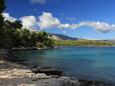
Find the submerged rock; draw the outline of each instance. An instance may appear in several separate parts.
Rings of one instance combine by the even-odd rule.
[[[48,75],[56,75],[61,76],[63,74],[61,70],[55,68],[49,67],[34,67],[33,69],[32,67],[32,72],[37,73],[44,73]]]

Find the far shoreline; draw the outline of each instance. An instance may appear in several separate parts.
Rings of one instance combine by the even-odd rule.
[[[32,47],[28,47],[18,48],[14,48],[10,50],[16,51],[20,51],[23,50],[21,51],[28,50],[46,50],[57,49],[63,47],[83,47],[81,48],[85,47],[83,48],[89,47],[93,47],[91,48],[95,47],[99,48],[98,47],[102,48],[106,47],[104,48],[109,47],[113,47],[114,49],[115,46],[54,46],[53,48],[49,47],[42,48]]]

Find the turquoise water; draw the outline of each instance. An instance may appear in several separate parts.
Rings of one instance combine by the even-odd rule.
[[[47,66],[50,66],[59,68],[63,70],[65,75],[77,77],[85,79],[98,80],[108,81],[115,82],[115,47],[61,47],[61,48],[50,50],[42,50],[24,51],[16,52],[17,55],[27,60],[25,63],[31,65]]]

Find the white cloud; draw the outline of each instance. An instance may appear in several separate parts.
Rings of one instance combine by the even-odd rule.
[[[5,22],[7,20],[11,22],[15,22],[17,19],[9,15],[11,14],[5,12],[1,14],[3,15]]]
[[[33,16],[23,16],[25,17],[21,17],[20,19],[22,22],[23,28],[32,29],[33,29],[33,26],[34,28],[37,23],[36,18]]]
[[[61,24],[57,27],[62,29],[65,28],[71,28],[71,25],[67,23],[65,24]]]
[[[70,23],[64,23],[66,24],[61,23],[61,22],[58,18],[54,17],[51,13],[47,12],[43,12],[43,13],[42,15],[38,17],[38,19],[34,16],[33,15],[29,16],[25,16],[20,18],[20,19],[22,22],[23,28],[26,28],[32,30],[37,28],[38,30],[38,28],[43,29],[55,28],[60,29],[79,29],[81,27],[90,27],[96,30],[104,33],[107,32],[115,30],[115,24],[109,24],[105,22],[95,21],[86,21],[78,23],[68,24]],[[9,15],[9,13],[3,13],[2,15],[6,18],[3,20],[8,20],[12,22],[14,22],[16,19],[17,21],[17,19]]]
[[[93,21],[95,22],[89,21],[87,22],[86,20],[85,22],[81,22],[77,24],[73,24],[69,26],[71,27],[68,28],[74,29],[82,27],[91,27],[98,31],[103,32],[107,32],[112,30],[115,29],[115,25],[113,25],[115,24],[111,25],[107,23],[98,21],[97,22]]]
[[[31,0],[29,1],[33,4],[37,3],[38,4],[44,4],[48,3],[57,2],[59,0]]]
[[[61,29],[67,28],[70,29],[76,29],[82,27],[91,27],[96,30],[104,33],[107,32],[111,31],[115,29],[115,24],[109,24],[105,22],[95,21],[86,21],[82,22],[75,24],[77,23],[72,24],[66,23],[65,24],[61,23],[59,19],[55,17],[52,17],[54,16],[50,13],[43,12],[43,13],[40,17],[39,15],[39,20],[38,24],[41,30],[42,29],[54,28]]]
[[[70,21],[72,21],[76,20],[76,18],[72,18],[68,17],[66,19]]]
[[[42,29],[53,28],[57,28],[60,24],[60,22],[58,18],[52,17],[54,16],[50,13],[43,12],[43,13],[40,17],[39,15],[39,20],[38,24],[41,30]]]
[[[41,4],[45,4],[46,2],[46,0],[30,0],[32,4],[33,2],[33,4],[36,3]]]

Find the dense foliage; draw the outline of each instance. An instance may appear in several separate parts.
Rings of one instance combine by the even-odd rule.
[[[4,0],[0,0],[0,46],[4,45],[3,44],[4,38],[3,40],[4,36],[4,28],[3,30],[4,23],[4,19],[2,15],[3,12],[5,8],[5,1]]]
[[[3,23],[4,18],[3,18],[2,14],[5,8],[5,1],[4,0],[0,0],[0,30],[4,29],[3,28],[3,24],[4,22]]]
[[[21,21],[17,20],[15,22],[11,22],[7,20],[4,21],[4,19],[2,15],[3,12],[5,8],[5,2],[4,0],[0,0],[0,48],[9,49],[11,49],[17,47],[43,47],[41,48],[46,47],[53,47],[53,43],[51,39],[51,35],[43,31],[40,32],[30,31],[27,29],[22,29],[22,26]]]
[[[7,28],[5,31],[5,35],[6,34],[4,38],[4,41],[0,41],[4,44],[0,46],[1,48],[5,48],[9,49],[19,47],[43,47],[41,48],[46,47],[53,47],[53,43],[51,39],[51,35],[50,34],[43,31],[37,32],[38,31],[34,32],[36,31],[30,31],[27,29],[22,29],[18,28],[20,29],[11,28]]]
[[[41,48],[46,47],[53,47],[53,43],[51,39],[50,38],[50,34],[47,33],[43,31],[39,32],[35,31],[37,32],[33,31],[30,31],[27,29],[18,30],[20,29],[12,31],[13,33],[11,34],[13,34],[12,38],[11,38],[14,43],[13,42],[13,47],[43,47]]]
[[[55,40],[54,43],[55,46],[115,46],[115,44],[114,44],[110,42],[99,41],[93,40]]]

